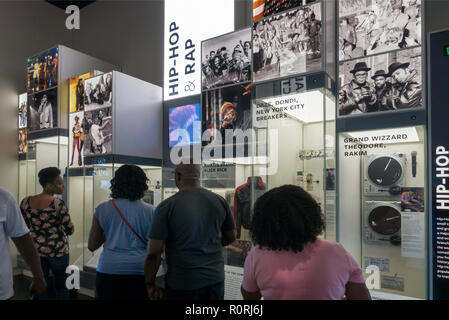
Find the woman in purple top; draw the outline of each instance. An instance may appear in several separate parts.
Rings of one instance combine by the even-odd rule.
[[[244,276],[241,291],[245,300],[259,299],[262,297],[266,300],[272,299],[281,300],[326,300],[353,299],[370,299],[370,295],[364,281],[360,267],[351,255],[340,244],[317,238],[324,231],[324,219],[319,204],[305,191],[299,187],[290,184],[270,190],[263,195],[256,202],[250,230],[252,239],[256,246],[252,248],[245,261],[244,270]]]

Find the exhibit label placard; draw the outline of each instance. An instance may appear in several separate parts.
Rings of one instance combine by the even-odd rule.
[[[214,8],[217,14],[212,14],[207,11],[211,9],[210,0],[197,0],[193,1],[175,0],[165,0],[165,7],[164,48],[164,100],[169,100],[197,94],[201,93],[201,41],[207,39],[226,33],[234,31],[234,0],[222,0]]]

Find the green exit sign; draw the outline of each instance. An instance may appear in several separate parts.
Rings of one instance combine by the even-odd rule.
[[[448,45],[444,47],[444,55],[449,56],[449,45]]]

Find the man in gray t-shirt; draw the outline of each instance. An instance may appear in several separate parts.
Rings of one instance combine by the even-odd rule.
[[[212,300],[222,300],[224,296],[224,263],[222,253],[222,246],[226,246],[235,240],[234,223],[230,208],[222,197],[200,187],[200,171],[198,165],[180,163],[175,170],[175,182],[179,189],[178,193],[162,202],[156,209],[155,217],[150,235],[151,242],[148,256],[145,263],[145,273],[149,295],[151,299],[162,299],[162,292],[154,283],[156,274],[160,264],[162,251],[165,247],[167,265],[166,286],[163,298],[181,300],[185,299]]]

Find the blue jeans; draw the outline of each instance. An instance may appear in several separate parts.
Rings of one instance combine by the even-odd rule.
[[[55,288],[56,296],[57,300],[69,300],[69,291],[66,286],[66,277],[67,279],[66,269],[69,264],[69,256],[68,254],[58,258],[40,257],[42,269],[44,274],[45,279],[47,283],[47,291],[41,299],[49,299],[48,290],[50,287],[50,282],[52,279],[50,276],[50,269],[53,276],[53,287]]]
[[[164,300],[199,300],[203,301],[218,300],[224,300],[224,281],[219,282],[219,283],[201,288],[194,290],[176,290],[169,288],[166,284],[164,292]]]

